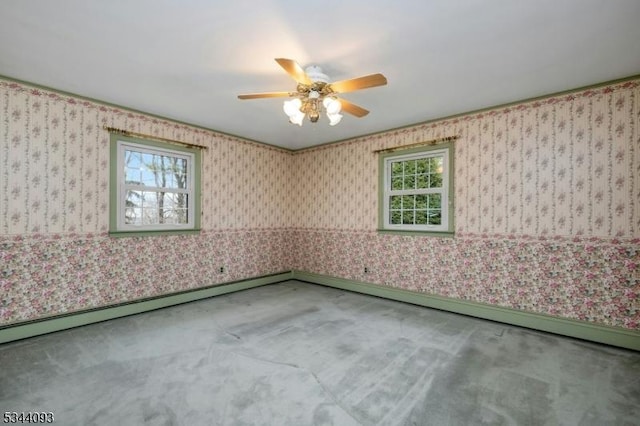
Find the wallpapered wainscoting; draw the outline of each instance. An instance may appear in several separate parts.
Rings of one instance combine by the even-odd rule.
[[[375,231],[315,230],[292,231],[293,244],[298,254],[294,259],[294,269],[318,274],[383,285],[402,289],[550,315],[633,329],[640,329],[640,308],[638,304],[639,280],[632,275],[640,260],[638,240],[616,240],[551,238],[492,238],[476,235],[459,235],[454,238],[435,238],[380,234]]]
[[[444,296],[633,329],[640,329],[640,81],[634,80],[467,115],[294,153],[293,182],[298,199],[293,218],[295,246],[297,250],[295,269]],[[373,151],[453,135],[460,136],[455,143],[455,239],[377,234],[378,161]],[[365,266],[372,271],[363,275]]]
[[[0,80],[0,324],[7,324],[149,297],[220,283],[291,270],[286,227],[290,219],[284,206],[291,204],[289,152],[202,129],[18,83]],[[202,155],[202,235],[184,236],[115,239],[108,236],[109,136],[104,125],[207,146]],[[219,274],[219,266],[225,266],[225,273]]]
[[[209,286],[216,284],[272,274],[290,270],[292,252],[288,230],[255,230],[205,231],[198,235],[181,235],[162,237],[111,238],[106,234],[69,235],[48,237],[35,236],[0,237],[0,257],[2,264],[0,321],[6,324],[99,307]],[[224,272],[219,272],[222,265]]]

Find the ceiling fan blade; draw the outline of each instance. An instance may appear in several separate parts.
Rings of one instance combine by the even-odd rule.
[[[282,58],[275,58],[276,61],[296,82],[308,85],[314,84],[307,75],[301,66],[295,61],[290,59]]]
[[[331,90],[337,93],[342,93],[373,87],[385,85],[387,84],[387,80],[385,76],[379,73],[351,79],[330,83]]]
[[[341,109],[342,111],[358,117],[358,118],[366,116],[369,112],[369,111],[344,99],[342,98],[336,98],[341,103],[342,107]]]
[[[264,98],[283,97],[287,97],[293,95],[289,92],[265,92],[265,93],[243,94],[238,96],[239,99],[253,99]]]

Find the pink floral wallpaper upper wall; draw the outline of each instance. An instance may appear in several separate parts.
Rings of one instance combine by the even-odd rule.
[[[458,134],[455,157],[455,231],[468,234],[595,236],[608,237],[637,236],[640,225],[640,173],[635,172],[640,162],[640,82],[635,80],[422,125],[298,152],[294,154],[209,131],[0,79],[0,109],[3,117],[0,133],[0,234],[106,232],[108,224],[108,133],[101,128],[105,125],[205,145],[203,160],[203,229],[282,228],[373,229],[377,227],[377,157],[373,150]]]
[[[293,224],[294,228],[371,230],[377,228],[377,156],[372,151],[453,135],[460,136],[455,143],[455,222],[457,233],[501,235],[627,237],[640,235],[640,81],[634,80],[467,115],[297,152],[293,158],[293,181],[298,200],[294,207]]]
[[[203,152],[202,195],[203,216],[201,222],[203,229],[283,228],[289,225],[287,215],[282,215],[282,207],[291,204],[289,152],[166,120],[13,82],[0,80],[0,224],[0,234],[23,235],[27,234],[88,233],[108,232],[109,136],[103,125],[203,145],[209,148]]]

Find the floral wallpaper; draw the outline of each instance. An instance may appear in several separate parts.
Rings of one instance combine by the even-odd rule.
[[[640,235],[640,122],[640,80],[626,82],[467,115],[297,152],[293,159],[293,183],[299,201],[294,207],[293,226],[297,228],[352,229],[377,229],[377,188],[378,170],[377,155],[372,151],[448,136],[460,136],[455,142],[455,220],[457,232],[497,235],[626,237]]]
[[[102,128],[106,126],[207,146],[203,152],[202,193],[202,229],[280,228],[287,226],[287,215],[281,215],[281,206],[290,204],[291,194],[288,190],[290,171],[287,165],[291,154],[284,150],[118,108],[30,87],[22,84],[0,80],[0,109],[2,118],[0,125],[0,234],[102,233],[108,231],[109,133]]]
[[[556,316],[633,329],[640,329],[640,239],[606,240],[595,238],[540,238],[524,237],[494,238],[478,235],[461,235],[454,238],[436,238],[380,234],[375,231],[303,229],[292,231],[293,245],[298,255],[294,257],[294,269],[308,272],[389,286],[419,292]]]
[[[289,151],[251,142],[210,131],[18,83],[0,80],[0,324],[7,324],[231,281],[291,270],[286,227],[291,219],[281,207],[291,204]],[[109,135],[104,125],[207,146],[202,155],[202,233],[197,236],[175,236],[164,238],[112,238],[108,237]],[[218,273],[220,265],[225,267],[225,274]]]
[[[634,80],[460,116],[298,152],[293,155],[293,183],[299,202],[293,206],[294,246],[297,250],[294,269],[506,307],[640,330],[640,81]],[[374,151],[454,135],[458,136],[455,144],[455,238],[440,238],[377,234],[378,160]],[[371,271],[363,275],[365,266]]]
[[[290,270],[291,258],[288,234],[283,230],[267,230],[205,231],[196,236],[178,235],[163,237],[138,237],[112,238],[105,234],[79,234],[44,236],[0,236],[0,260],[2,264],[2,275],[0,279],[0,324],[11,323],[58,314],[109,305],[232,281],[271,274]],[[224,273],[218,271],[223,265]]]
[[[292,152],[91,101],[0,79],[0,325],[7,324],[293,269],[636,330],[640,326],[640,80],[629,81],[442,120],[338,143]],[[203,154],[201,235],[148,238],[109,238],[108,233],[108,134],[104,125],[208,146]],[[377,150],[452,135],[460,136],[455,143],[455,238],[377,234]]]

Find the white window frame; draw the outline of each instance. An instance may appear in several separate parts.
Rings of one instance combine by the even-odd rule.
[[[386,156],[383,160],[383,177],[382,182],[383,186],[382,195],[383,201],[382,224],[382,230],[407,231],[450,232],[450,224],[449,222],[451,205],[449,196],[450,192],[450,162],[451,148],[447,147],[438,149],[427,149],[417,152]],[[395,162],[429,158],[433,157],[443,157],[442,187],[438,188],[411,189],[405,190],[391,190],[392,163]],[[417,224],[390,224],[390,197],[396,195],[418,195],[421,194],[441,194],[441,222],[439,225]]]
[[[195,155],[192,153],[123,140],[118,140],[116,144],[117,160],[117,184],[116,196],[117,202],[116,225],[116,232],[155,231],[171,231],[192,230],[196,229],[195,216],[196,197],[195,190]],[[188,202],[187,215],[187,224],[161,224],[143,225],[129,224],[125,223],[125,211],[127,190],[156,191],[161,188],[151,186],[127,184],[125,180],[125,152],[128,148],[143,153],[170,156],[187,160],[187,188],[162,188],[163,192],[183,193],[187,195]]]

